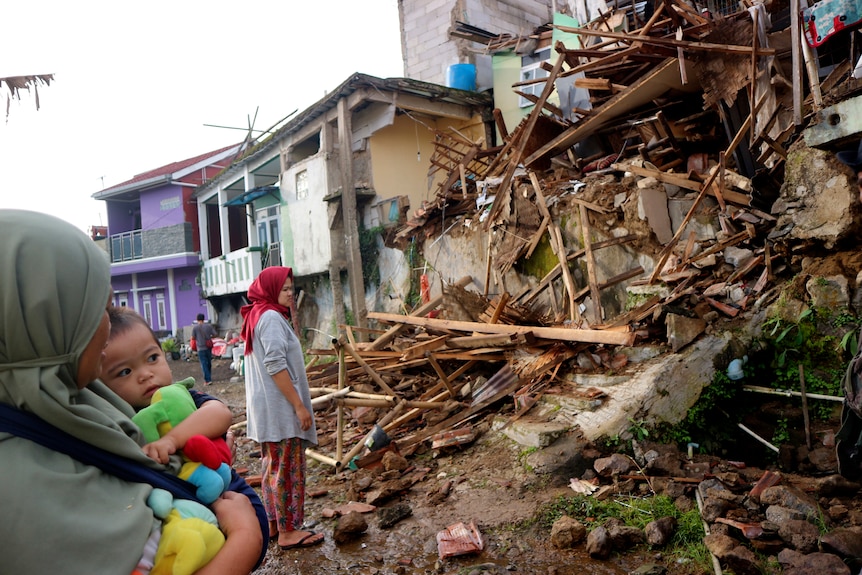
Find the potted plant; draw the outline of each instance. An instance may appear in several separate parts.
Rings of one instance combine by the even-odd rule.
[[[161,346],[162,350],[174,360],[180,360],[180,348],[175,338],[168,338],[162,341]]]

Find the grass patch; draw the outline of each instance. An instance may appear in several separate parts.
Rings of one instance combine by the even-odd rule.
[[[642,529],[649,523],[662,517],[669,516],[676,519],[677,527],[668,545],[661,550],[674,561],[690,565],[695,572],[707,572],[711,570],[711,559],[708,551],[701,541],[705,535],[701,518],[696,508],[685,512],[680,511],[669,497],[662,495],[645,497],[619,496],[601,501],[585,495],[562,496],[544,505],[524,527],[536,526],[549,531],[554,523],[564,515],[577,519],[590,530],[601,525],[611,518],[618,519],[628,526]]]

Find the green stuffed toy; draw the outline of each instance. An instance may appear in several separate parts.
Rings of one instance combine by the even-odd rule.
[[[163,520],[162,531],[150,575],[191,575],[208,563],[225,544],[224,534],[220,531],[215,515],[206,507],[194,501],[174,499],[170,493],[164,489],[154,488],[146,503],[152,508],[155,515]]]
[[[182,448],[183,462],[179,477],[197,486],[196,495],[204,504],[209,504],[216,500],[228,487],[231,481],[230,452],[224,439],[213,440],[199,435],[191,437]],[[197,409],[187,386],[193,385],[194,380],[190,378],[159,389],[152,397],[150,406],[139,411],[132,419],[141,429],[148,444],[155,441],[167,433]]]

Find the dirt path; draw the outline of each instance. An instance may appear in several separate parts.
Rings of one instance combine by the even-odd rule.
[[[542,506],[562,496],[574,495],[568,484],[569,476],[540,474],[526,464],[531,451],[491,429],[492,413],[472,423],[478,439],[466,446],[434,450],[426,447],[407,457],[407,470],[384,472],[380,467],[336,472],[331,466],[309,459],[306,510],[307,525],[326,534],[326,543],[307,549],[282,551],[272,544],[265,563],[256,573],[266,575],[352,573],[413,575],[471,573],[523,573],[624,575],[649,562],[664,564],[671,575],[691,574],[691,566],[667,564],[659,553],[643,546],[636,551],[613,555],[606,561],[593,560],[586,554],[583,543],[572,549],[557,549],[550,545],[547,529],[514,529],[515,525],[534,516]],[[357,540],[337,545],[333,540],[334,514],[352,501],[369,502],[386,482],[408,479],[398,491],[375,502],[378,511],[364,514],[368,528]],[[452,524],[474,522],[485,540],[483,553],[439,560],[436,535]],[[197,388],[220,398],[231,408],[236,422],[245,420],[245,388],[230,369],[230,360],[215,359],[213,366],[213,386]],[[261,471],[258,445],[245,437],[241,427],[236,434],[235,467],[251,479]],[[397,504],[409,505],[410,515],[389,528],[381,529],[377,512]],[[198,362],[172,361],[171,365],[175,379],[191,376],[201,380]],[[783,474],[783,481],[809,493],[815,493],[817,477]],[[322,443],[332,438],[325,412],[316,415]],[[840,503],[862,521],[862,501],[855,497]],[[739,474],[752,484],[763,470],[750,468]],[[564,447],[544,449],[546,456],[565,458]],[[732,470],[733,465],[721,460],[714,468]],[[831,503],[822,497],[819,502],[826,510]],[[332,452],[332,446],[321,445],[320,452]]]

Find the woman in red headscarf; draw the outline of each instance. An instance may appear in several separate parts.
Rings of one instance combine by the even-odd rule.
[[[276,266],[265,268],[253,282],[246,295],[251,303],[240,308],[243,321],[241,336],[245,343],[245,377],[248,429],[248,437],[260,443],[262,454],[262,498],[269,521],[271,539],[277,538],[279,546],[283,549],[311,546],[323,541],[323,534],[303,529],[306,467],[305,447],[318,444],[302,347],[294,330],[296,319],[292,268]]]

